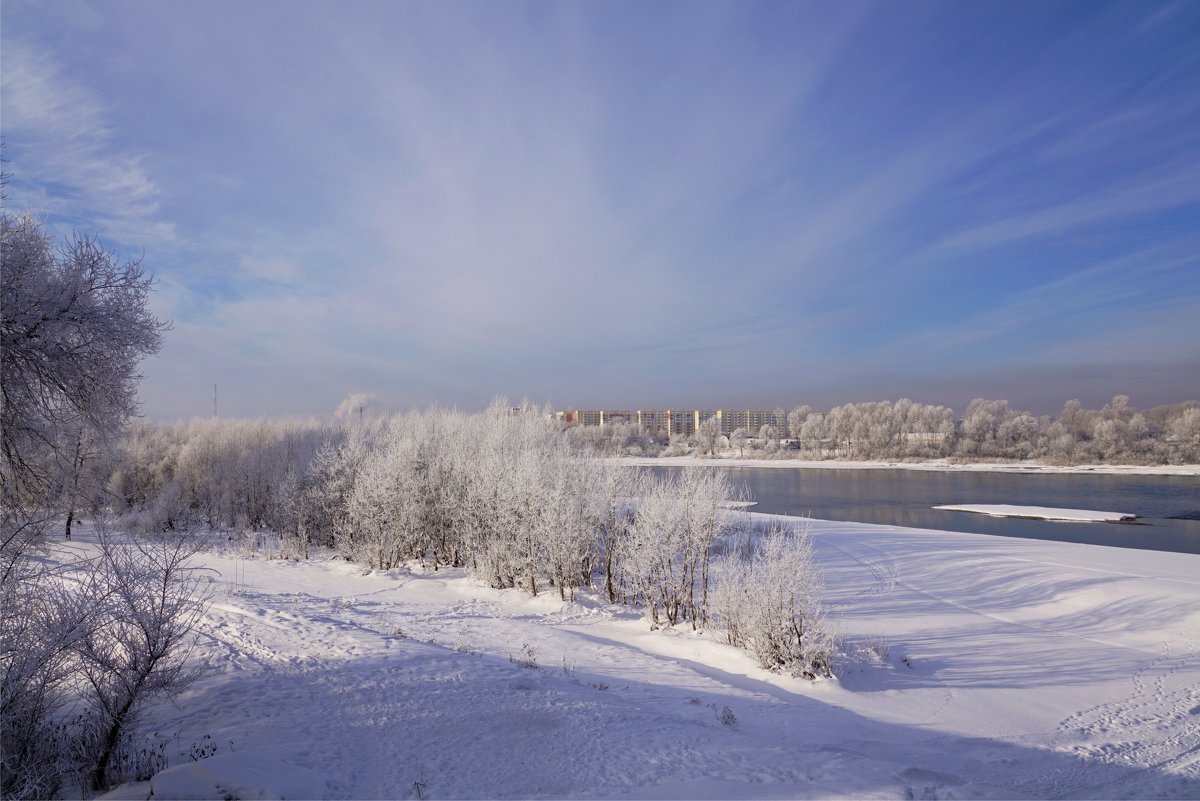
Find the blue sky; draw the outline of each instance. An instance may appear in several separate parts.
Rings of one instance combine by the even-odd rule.
[[[1141,406],[1200,397],[1200,4],[1193,2],[574,3],[4,2],[2,119],[10,208],[36,210],[56,231],[87,230],[157,274],[156,313],[175,322],[160,356],[145,363],[142,395],[147,415],[164,420],[210,414],[212,383],[219,382],[223,415],[327,415],[349,393],[375,393],[393,407],[446,403],[476,409],[498,393],[568,407],[816,406],[904,397],[956,406],[980,395],[1049,413],[1074,396],[1093,406],[1120,392]]]

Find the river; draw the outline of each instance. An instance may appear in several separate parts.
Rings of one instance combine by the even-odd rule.
[[[1189,476],[1006,473],[953,471],[932,472],[897,469],[854,469],[721,467],[729,471],[735,484],[744,484],[755,502],[754,512],[800,515],[822,519],[871,523],[1185,553],[1200,553],[1200,478]],[[936,504],[1015,504],[1131,513],[1140,516],[1135,523],[1078,523],[989,517],[980,514],[934,510]],[[662,472],[689,468],[653,467],[653,471]]]

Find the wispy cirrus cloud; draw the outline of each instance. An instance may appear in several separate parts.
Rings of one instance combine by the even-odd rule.
[[[956,359],[967,353],[978,362],[1009,361],[1015,347],[1029,363],[1103,362],[1105,358],[1135,359],[1139,354],[1148,361],[1190,360],[1200,355],[1200,242],[1193,234],[1181,241],[1155,245],[1110,258],[1003,298],[986,310],[970,315],[950,325],[933,325],[892,345],[895,355],[919,353],[931,363]]]
[[[21,38],[5,37],[1,85],[4,100],[3,131],[10,158],[14,163],[13,190],[36,211],[48,215],[52,222],[103,233],[107,237],[129,246],[170,241],[175,237],[175,224],[160,217],[160,191],[143,166],[143,156],[114,147],[119,138],[117,121],[113,120],[100,93],[86,88],[65,72],[53,51]]]
[[[160,280],[155,308],[177,324],[143,386],[150,412],[165,416],[204,411],[212,382],[221,383],[224,407],[246,413],[328,413],[348,392],[372,390],[400,405],[439,402],[479,405],[496,393],[583,404],[787,403],[863,389],[863,376],[879,375],[874,396],[894,395],[897,373],[959,375],[981,364],[1026,367],[1078,357],[1127,371],[1137,353],[1186,360],[1194,284],[1200,153],[1194,7],[1148,8],[1117,4],[1012,8],[1004,3],[691,5],[327,4],[308,2],[105,3],[103,13],[75,15],[63,6],[9,0],[4,33],[5,125],[18,201],[146,252]],[[1180,370],[1175,392],[1197,388]],[[1106,363],[1099,342],[1124,357]]]
[[[1086,226],[1093,226],[1112,221],[1143,217],[1158,212],[1200,203],[1200,148],[1186,157],[1096,191],[1033,211],[986,223],[957,233],[934,245],[932,251],[964,251],[977,250],[1046,235],[1069,233]]]

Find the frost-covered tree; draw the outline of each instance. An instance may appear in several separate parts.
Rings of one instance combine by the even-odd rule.
[[[713,416],[706,419],[699,426],[696,437],[699,455],[715,455],[721,437],[720,426],[717,418]]]
[[[68,537],[78,503],[92,488],[87,469],[137,411],[138,363],[158,350],[165,325],[150,313],[146,302],[152,281],[137,262],[122,262],[91,237],[75,235],[57,247],[35,218],[5,214],[0,219],[0,594],[5,613],[0,617],[0,754],[4,798],[51,797],[59,792],[70,758],[89,773],[88,784],[97,790],[106,786],[116,741],[146,696],[178,686],[178,646],[196,618],[176,604],[174,570],[135,544],[136,555],[120,555],[113,542],[101,539],[101,560],[65,564],[31,558],[42,545],[48,522],[64,513]],[[84,731],[55,721],[67,705],[79,703],[88,699],[106,699],[87,716]],[[156,504],[174,482],[163,478],[145,501]],[[183,588],[184,604],[202,604],[189,585]],[[122,662],[117,653],[122,647],[131,658]]]
[[[802,432],[804,424],[807,420],[814,410],[808,405],[801,405],[796,407],[787,414],[787,430],[790,437],[798,440],[802,439]]]
[[[305,488],[304,502],[306,529],[313,544],[331,546],[343,531],[347,520],[346,511],[348,500],[368,451],[366,440],[359,429],[352,434],[337,441],[329,438],[315,453],[305,469]]]
[[[966,410],[962,422],[963,452],[968,455],[985,456],[999,456],[999,447],[996,442],[999,429],[1010,415],[1007,401],[990,401],[980,398],[971,401]]]
[[[711,553],[714,542],[737,524],[736,516],[726,507],[738,497],[729,482],[727,474],[707,469],[689,468],[680,474],[646,484],[637,498],[633,522],[621,545],[618,561],[625,600],[647,605],[653,623],[672,625],[688,620],[696,628],[706,624]]]
[[[270,527],[280,535],[281,557],[288,558],[295,556],[307,557],[309,543],[307,534],[305,497],[300,478],[295,470],[289,467],[273,494],[270,518]]]
[[[384,426],[384,420],[369,419],[361,425],[310,421],[215,420],[207,419],[172,425],[132,424],[113,462],[108,480],[108,496],[115,510],[139,519],[136,526],[144,530],[170,530],[179,527],[174,517],[150,517],[146,513],[164,493],[178,493],[177,503],[168,506],[182,521],[193,520],[216,527],[242,525],[295,533],[302,527],[309,543],[328,545],[332,541],[334,528],[344,522],[345,486]],[[282,495],[299,495],[285,502]]]
[[[776,524],[741,547],[728,550],[717,563],[713,610],[728,642],[750,649],[764,669],[785,671],[811,678],[831,676],[834,644],[820,601],[820,577],[813,559],[812,545],[806,534]]]
[[[662,451],[661,455],[668,457],[679,456],[684,455],[688,452],[690,444],[688,436],[682,433],[671,434],[666,448]]]
[[[1092,430],[1092,424],[1080,401],[1075,398],[1066,402],[1058,420],[1061,429],[1067,438],[1065,443],[1068,457],[1073,450],[1074,446],[1091,438]]]
[[[609,501],[601,496],[601,489],[593,483],[600,474],[600,463],[596,458],[572,456],[561,452],[548,462],[542,482],[543,496],[539,538],[547,571],[561,598],[574,600],[576,587],[590,586],[593,568],[598,560],[599,546],[598,529],[609,508]]]
[[[739,457],[744,457],[744,451],[749,439],[749,433],[747,429],[743,427],[738,427],[730,434],[730,445],[739,450]]]
[[[823,454],[823,443],[829,437],[826,419],[826,415],[819,413],[809,413],[803,421],[799,434],[802,450],[816,451]]]
[[[759,429],[758,438],[762,448],[768,453],[773,454],[777,452],[779,448],[780,434],[776,426],[769,424],[765,424]]]
[[[419,555],[418,545],[414,540],[414,530],[417,520],[417,487],[410,460],[413,454],[400,449],[386,448],[371,454],[362,466],[347,501],[346,512],[349,524],[343,530],[338,544],[342,551],[355,560],[373,569],[387,570]]]
[[[610,462],[597,464],[597,472],[591,488],[595,531],[597,546],[603,566],[604,585],[609,601],[615,603],[618,599],[618,589],[621,585],[619,559],[626,549],[631,532],[636,506],[635,499],[647,494],[647,487],[650,481],[648,473],[633,471]]]
[[[1,546],[10,554],[32,535],[40,535],[50,491],[63,474],[59,461],[72,458],[63,449],[63,433],[86,431],[90,437],[112,437],[137,410],[138,362],[159,350],[165,324],[151,314],[146,301],[153,281],[137,261],[122,261],[87,235],[75,235],[56,248],[38,220],[28,215],[16,217],[6,213],[0,219],[0,395],[0,488],[4,508]]]
[[[91,505],[88,500],[95,501],[98,494],[100,482],[96,472],[97,462],[103,452],[101,440],[91,431],[79,426],[62,432],[62,439],[56,450],[61,472],[61,487],[60,502],[66,513],[64,533],[66,539],[70,539],[77,512],[82,504]]]
[[[1191,462],[1200,462],[1200,408],[1191,408],[1184,411],[1171,423],[1170,434],[1178,448],[1183,460]]]
[[[1041,450],[1042,430],[1040,422],[1028,412],[1009,415],[996,427],[994,436],[997,455],[1018,459],[1029,459]]]
[[[777,406],[772,412],[772,419],[770,424],[774,426],[777,432],[779,437],[785,437],[788,431],[789,421],[787,412],[781,407]]]

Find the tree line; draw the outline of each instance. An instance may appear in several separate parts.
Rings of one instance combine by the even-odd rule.
[[[581,589],[598,591],[610,602],[644,607],[652,626],[728,627],[739,598],[761,592],[790,593],[775,606],[795,611],[789,630],[759,636],[762,625],[737,624],[727,640],[760,653],[755,643],[777,642],[764,665],[810,675],[830,675],[832,646],[821,620],[812,563],[785,588],[770,569],[754,567],[783,558],[766,544],[784,541],[803,551],[804,542],[785,530],[751,531],[736,504],[743,497],[722,471],[697,469],[664,478],[617,464],[574,446],[540,408],[497,401],[480,414],[438,409],[344,422],[204,420],[172,425],[134,424],[109,462],[94,471],[95,489],[129,530],[144,533],[201,528],[223,531],[272,556],[303,559],[315,548],[331,548],[370,569],[386,570],[419,560],[429,570],[458,566],[493,588],[517,588],[534,595],[549,591],[568,601]],[[724,583],[723,612],[715,612],[714,593]],[[778,642],[790,642],[792,658],[780,660]]]
[[[1078,400],[1068,400],[1059,416],[1037,415],[1011,408],[1006,400],[973,399],[959,420],[951,408],[909,401],[852,403],[821,412],[803,404],[788,412],[777,408],[774,421],[753,432],[741,427],[723,436],[715,419],[704,421],[696,432],[666,438],[631,424],[568,427],[564,434],[577,445],[609,456],[730,455],[775,458],[833,459],[875,459],[1040,460],[1054,464],[1122,463],[1127,464],[1190,464],[1200,462],[1200,402],[1190,401],[1138,411],[1126,395],[1118,395],[1100,409],[1084,409]]]

